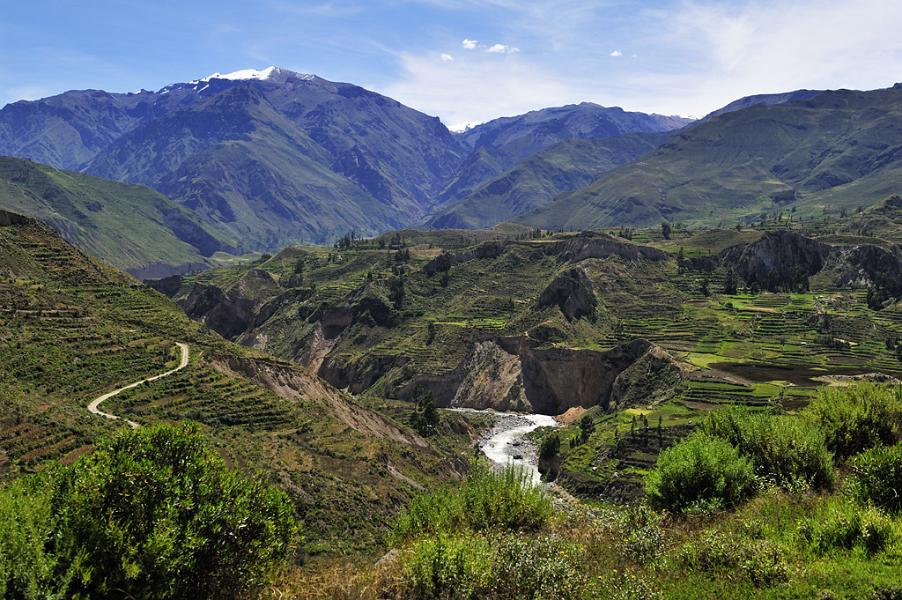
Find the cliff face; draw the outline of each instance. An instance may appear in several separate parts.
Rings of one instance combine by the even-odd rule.
[[[597,303],[591,280],[582,268],[577,267],[566,271],[557,276],[541,294],[538,301],[538,307],[542,309],[556,304],[568,321],[584,317],[594,320]]]
[[[680,370],[665,351],[645,340],[637,339],[605,352],[559,348],[534,348],[530,340],[524,337],[502,338],[479,341],[469,355],[452,374],[442,377],[416,377],[390,391],[389,395],[402,399],[412,400],[427,392],[432,394],[440,406],[520,411],[556,415],[576,406],[583,407],[601,406],[606,410],[665,398],[680,384]]]
[[[527,397],[523,379],[523,365],[518,355],[506,352],[494,341],[487,340],[478,342],[459,370],[462,372],[461,380],[451,401],[450,406],[482,409],[491,408],[502,411],[535,412]]]
[[[720,255],[721,262],[733,267],[742,279],[750,286],[773,291],[795,290],[807,285],[807,278],[820,272],[831,251],[830,246],[790,231],[768,232],[754,243],[727,248]]]

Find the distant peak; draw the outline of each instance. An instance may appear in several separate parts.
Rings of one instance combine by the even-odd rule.
[[[300,73],[274,66],[270,66],[263,69],[245,69],[224,73],[216,72],[201,78],[190,81],[184,84],[174,84],[161,89],[160,93],[165,93],[175,88],[186,86],[193,86],[196,91],[201,92],[207,89],[213,80],[250,81],[270,81],[281,83],[293,79],[308,81],[315,79],[315,75]]]
[[[213,79],[240,80],[266,80],[273,79],[281,75],[290,75],[295,73],[275,66],[270,66],[260,70],[254,69],[246,69],[225,73],[216,72],[203,78],[192,82],[197,83],[209,81]],[[301,78],[311,79],[312,75],[296,74]]]

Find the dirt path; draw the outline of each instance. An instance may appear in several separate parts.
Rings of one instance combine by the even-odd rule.
[[[126,390],[130,389],[147,382],[151,382],[168,376],[186,367],[189,361],[189,348],[186,343],[178,342],[177,344],[181,352],[181,358],[179,366],[171,370],[130,384],[107,393],[93,400],[88,406],[88,411],[93,414],[113,420],[123,420],[133,428],[139,427],[138,423],[100,410],[99,407],[101,403],[113,397]]]

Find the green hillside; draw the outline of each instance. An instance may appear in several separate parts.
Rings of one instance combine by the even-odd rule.
[[[902,297],[898,282],[902,257],[882,235],[895,235],[901,215],[887,204],[882,213],[865,213],[833,225],[814,224],[801,230],[784,219],[756,229],[691,232],[677,228],[664,240],[660,230],[610,231],[632,237],[632,242],[612,235],[512,231],[406,232],[352,244],[347,248],[291,247],[262,262],[215,269],[165,285],[188,313],[243,344],[309,365],[335,386],[368,396],[413,399],[429,391],[440,405],[522,407],[549,414],[648,397],[670,398],[687,419],[696,411],[736,400],[758,406],[779,393],[801,403],[822,383],[817,377],[856,376],[872,372],[902,376],[896,348],[902,319],[898,304],[877,310],[869,304],[869,287],[884,290],[879,302]],[[664,375],[645,390],[630,370],[644,368],[644,362],[679,365],[679,385]],[[489,374],[502,367],[511,373],[500,389],[491,388]],[[591,375],[596,368],[623,374],[618,383]],[[585,373],[576,393],[568,387],[567,372]],[[872,237],[845,233],[869,228]],[[739,280],[727,291],[731,270]]]
[[[640,162],[611,171],[583,189],[562,196],[547,207],[521,219],[526,224],[552,228],[593,227],[623,225],[650,225],[664,220],[729,225],[739,220],[748,222],[779,211],[793,211],[806,218],[833,216],[878,202],[898,190],[902,180],[900,113],[902,109],[902,86],[866,92],[850,91],[823,92],[807,100],[775,105],[758,105],[717,116],[687,129]]]
[[[505,172],[483,183],[462,200],[432,216],[427,223],[432,228],[483,228],[517,217],[548,205],[560,194],[583,187],[603,173],[629,162],[652,150],[667,139],[667,134],[630,134],[602,139],[565,141],[521,161]]]
[[[538,429],[528,437],[540,449],[539,468],[555,485],[545,489],[547,508],[529,493],[515,493],[517,476],[503,473],[491,482],[472,472],[473,483],[455,484],[414,501],[388,541],[393,551],[375,565],[365,560],[333,565],[324,572],[295,572],[277,589],[304,597],[435,597],[434,590],[477,589],[487,597],[510,598],[540,582],[557,597],[608,598],[622,592],[638,598],[739,597],[805,597],[825,588],[844,598],[894,588],[899,563],[899,517],[847,503],[844,489],[823,483],[851,478],[849,468],[829,457],[806,409],[818,395],[869,380],[889,383],[880,392],[890,403],[902,372],[902,288],[893,301],[872,307],[870,289],[882,286],[881,273],[898,283],[902,257],[892,243],[902,219],[897,198],[880,208],[827,224],[771,219],[746,229],[648,229],[554,234],[520,229],[397,232],[372,240],[346,240],[337,247],[292,246],[269,258],[153,284],[169,291],[189,314],[242,343],[303,364],[364,401],[409,406],[430,397],[440,406],[556,414],[564,427]],[[689,452],[695,429],[736,408],[761,439],[752,453],[775,448],[753,489],[749,482],[734,502],[658,512],[642,505],[648,479],[670,452]],[[876,520],[888,537],[867,554],[853,531],[846,549],[812,551],[809,530],[845,517]],[[771,478],[766,469],[800,470],[795,456],[810,452],[822,465],[792,481]],[[705,440],[714,465],[741,459],[729,443]],[[692,458],[679,463],[691,478]],[[834,407],[841,392],[834,391],[826,403]]]
[[[14,158],[0,157],[0,208],[41,219],[55,228],[69,241],[88,252],[137,275],[155,277],[204,266],[208,257],[218,250],[232,247],[221,236],[200,223],[197,216],[157,192],[142,186],[121,184],[81,174],[58,170],[39,164]]]
[[[448,478],[459,452],[468,450],[470,426],[462,419],[451,419],[440,432],[426,441],[406,425],[411,408],[396,409],[397,420],[372,410],[293,364],[232,344],[186,316],[174,303],[125,274],[79,252],[43,224],[0,211],[0,398],[0,479],[7,480],[48,467],[55,460],[68,464],[91,452],[95,439],[125,425],[88,412],[88,403],[105,392],[176,367],[180,358],[176,341],[189,345],[189,366],[158,381],[133,388],[105,402],[100,408],[143,425],[194,420],[229,467],[258,475],[288,491],[305,529],[307,552],[332,554],[378,547],[399,506],[406,502],[419,486]]]

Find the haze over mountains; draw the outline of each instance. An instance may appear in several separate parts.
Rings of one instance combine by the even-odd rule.
[[[742,98],[696,122],[683,118],[631,112],[586,102],[497,119],[456,134],[437,119],[358,86],[272,67],[214,75],[152,91],[122,94],[93,90],[72,91],[41,100],[16,102],[0,109],[0,155],[31,159],[46,166],[7,161],[0,170],[0,184],[15,189],[3,206],[49,220],[73,242],[135,273],[146,275],[189,270],[216,252],[270,251],[294,242],[331,242],[350,230],[365,236],[412,225],[440,228],[489,227],[509,219],[548,229],[654,224],[665,219],[709,224],[754,219],[762,213],[795,209],[807,214],[870,205],[897,190],[902,132],[899,125],[902,90],[895,88],[866,92],[802,90]],[[131,238],[149,236],[139,250],[101,240],[111,229]],[[76,181],[83,200],[74,200],[70,188]],[[115,185],[85,175],[149,188]],[[53,169],[84,172],[78,176]]]

